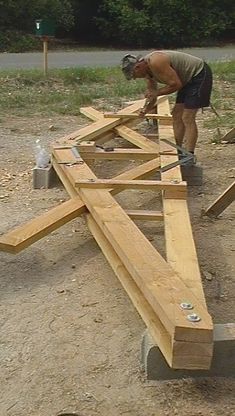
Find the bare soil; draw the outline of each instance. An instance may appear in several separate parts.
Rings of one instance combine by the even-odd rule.
[[[235,380],[227,378],[184,379],[176,381],[160,381],[153,384],[146,381],[140,362],[140,342],[145,326],[88,230],[83,218],[78,218],[44,238],[16,256],[0,252],[0,281],[1,287],[0,318],[1,331],[0,348],[0,378],[1,382],[0,411],[1,416],[55,416],[59,414],[72,412],[78,416],[108,415],[117,416],[171,416],[175,415],[188,416],[235,416]],[[201,212],[235,179],[235,144],[214,145],[210,142],[215,132],[203,129],[203,122],[210,114],[205,113],[198,116],[200,134],[197,150],[197,157],[204,170],[204,186],[189,188],[189,206],[193,229],[209,311],[216,323],[234,322],[235,308],[235,246],[234,242],[235,204],[230,205],[216,221],[203,216]],[[0,139],[1,159],[0,169],[1,187],[0,193],[1,234],[57,205],[68,198],[62,186],[46,190],[32,190],[32,170],[34,163],[33,146],[37,137],[47,144],[89,122],[81,117],[57,117],[49,118],[36,115],[30,119],[9,116],[1,121]],[[158,195],[128,192],[117,198],[125,206],[134,209],[141,207],[152,209],[158,207]],[[142,223],[139,227],[164,256],[163,229],[162,224]],[[96,165],[96,171],[101,175],[111,176],[126,167],[120,164],[116,168],[113,162]]]

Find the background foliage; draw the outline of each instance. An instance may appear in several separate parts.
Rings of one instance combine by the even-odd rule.
[[[15,51],[35,49],[41,44],[34,36],[35,28],[35,20],[39,18],[53,17],[57,27],[57,38],[68,38],[83,45],[125,47],[171,47],[203,45],[218,41],[232,41],[234,36],[235,10],[235,4],[234,0],[188,0],[7,0],[0,0],[0,50],[11,50],[15,48]]]

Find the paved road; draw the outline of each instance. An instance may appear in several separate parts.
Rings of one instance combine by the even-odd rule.
[[[119,65],[121,59],[125,53],[131,53],[143,55],[150,51],[133,51],[99,51],[81,52],[77,51],[59,52],[49,52],[49,67],[52,68],[84,67],[94,67],[103,66],[101,67],[115,66]],[[43,58],[41,52],[36,52],[34,53],[4,53],[0,54],[0,69],[23,69],[38,68],[42,67]],[[204,59],[209,62],[221,60],[225,61],[235,59],[235,45],[230,46],[209,48],[200,48],[180,49],[185,52],[193,54]]]

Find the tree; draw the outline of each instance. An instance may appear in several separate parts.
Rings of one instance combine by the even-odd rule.
[[[71,28],[74,22],[71,4],[69,0],[7,0],[9,1],[0,0],[0,7],[1,11],[0,16],[0,28],[8,30],[24,30],[24,32],[35,32],[35,20],[39,18],[53,18],[58,26],[68,30]]]
[[[234,0],[226,0],[223,2],[216,0],[163,0],[120,0],[103,0],[99,10],[99,14],[97,18],[97,24],[104,39],[128,45],[156,47],[182,46],[196,43],[200,44],[207,39],[211,38],[218,39],[221,34],[227,30],[232,29],[235,19],[235,11]]]
[[[97,0],[81,0],[79,1],[75,0],[71,0],[71,5],[72,5],[75,23],[71,33],[74,36],[80,40],[83,40],[87,42],[97,43],[100,36],[99,30],[96,24],[95,18],[98,12],[99,6],[103,1]]]

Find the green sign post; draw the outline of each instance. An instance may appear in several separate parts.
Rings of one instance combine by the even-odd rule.
[[[40,37],[40,38],[43,42],[43,51],[44,71],[44,75],[47,76],[48,70],[48,44],[49,40],[55,36],[55,23],[53,20],[49,19],[39,19],[35,21],[36,27],[36,36]]]

